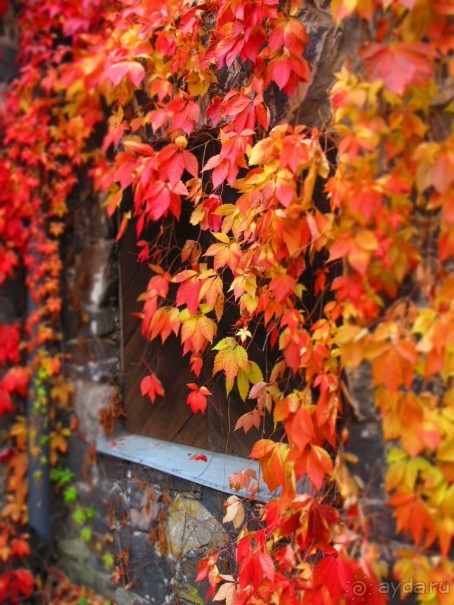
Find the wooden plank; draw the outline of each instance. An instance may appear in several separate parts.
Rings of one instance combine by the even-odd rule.
[[[181,345],[172,337],[162,346],[159,341],[149,343],[138,329],[125,346],[125,367],[124,382],[125,410],[128,416],[125,427],[131,432],[212,449],[219,452],[241,456],[248,456],[254,442],[261,437],[264,431],[253,428],[246,435],[243,430],[234,431],[236,423],[240,416],[253,409],[254,405],[251,401],[243,402],[235,389],[227,399],[224,380],[220,375],[208,384],[213,395],[209,397],[206,415],[192,413],[186,402],[188,391],[186,384],[195,380],[189,369],[188,360],[182,356]],[[144,363],[155,372],[163,384],[166,397],[157,399],[155,405],[140,395],[140,382],[149,372]],[[212,362],[210,358],[204,375],[196,383],[203,384],[209,377]]]
[[[120,270],[122,274],[124,292],[127,292],[130,284],[133,279],[142,266],[137,260],[139,251],[136,245],[137,238],[135,231],[135,223],[131,222],[119,242],[119,258]]]
[[[198,380],[191,374],[187,357],[183,358],[181,345],[172,335],[163,346],[159,341],[149,342],[141,333],[140,320],[132,315],[132,311],[138,308],[132,305],[142,287],[140,283],[142,273],[139,273],[124,296],[123,303],[124,357],[125,361],[124,376],[126,411],[128,415],[127,430],[141,434],[210,448],[216,451],[241,456],[248,456],[254,442],[263,435],[269,434],[272,429],[272,422],[269,418],[260,429],[252,428],[246,435],[243,429],[235,431],[235,426],[240,416],[252,410],[255,404],[251,401],[243,402],[236,389],[227,398],[224,380],[220,374],[213,380],[211,376],[213,365],[214,353],[208,353],[203,374]],[[208,400],[207,415],[193,414],[186,403],[188,392],[186,384],[190,382],[206,383],[213,394]],[[145,364],[154,371],[163,383],[166,394],[165,400],[160,400],[154,405],[140,395],[140,380],[149,373]],[[249,356],[265,368],[265,354],[261,349],[261,342],[251,344],[249,351]],[[226,317],[228,327],[234,322],[234,317]],[[225,331],[218,334],[217,341],[228,333],[223,325]]]
[[[136,330],[125,347],[125,360],[124,386],[125,410],[127,415],[126,428],[131,432],[192,445],[196,447],[209,447],[207,416],[200,414],[194,415],[186,403],[188,391],[186,384],[193,381],[186,359],[182,357],[180,344],[174,340],[161,345],[158,341],[150,343]],[[150,370],[154,371],[163,384],[165,391],[165,397],[159,397],[154,404],[140,394],[140,383],[143,377],[150,373]]]
[[[126,346],[133,333],[141,329],[141,319],[133,314],[143,312],[143,302],[139,302],[137,299],[146,289],[148,281],[151,276],[150,270],[146,266],[139,269],[127,290],[123,290],[122,323],[124,345]]]
[[[124,367],[124,391],[125,409],[128,416],[126,427],[129,432],[211,449],[218,452],[247,457],[254,442],[261,437],[271,434],[273,427],[272,419],[267,417],[259,429],[252,428],[246,435],[242,429],[235,431],[235,425],[240,417],[254,408],[256,402],[242,401],[236,389],[227,397],[223,378],[220,373],[213,379],[211,374],[215,352],[208,352],[202,376],[198,380],[190,373],[188,357],[182,357],[182,349],[178,340],[173,336],[163,345],[158,341],[150,342],[141,334],[141,321],[132,314],[142,310],[143,304],[137,302],[137,297],[145,291],[152,273],[147,265],[141,265],[135,261],[135,230],[133,222],[124,237],[120,255],[120,263],[122,290],[122,328]],[[206,384],[213,394],[209,399],[206,415],[192,413],[186,402],[188,391],[186,383]],[[140,381],[151,371],[155,371],[165,389],[165,397],[157,399],[155,405],[140,395]],[[248,346],[248,355],[262,367],[266,368],[268,353],[265,346],[266,335],[262,330]],[[238,319],[238,309],[226,308],[223,319],[218,327],[217,341],[232,333],[232,327]],[[180,223],[181,230],[177,234],[182,244],[189,235]],[[151,241],[152,227],[143,238]]]

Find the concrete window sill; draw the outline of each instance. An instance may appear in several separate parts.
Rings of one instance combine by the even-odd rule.
[[[108,438],[103,435],[97,438],[97,452],[119,458],[179,477],[197,484],[203,485],[222,492],[247,496],[251,495],[243,490],[237,492],[229,487],[229,475],[247,468],[254,470],[259,480],[259,489],[254,499],[267,501],[272,497],[264,482],[260,480],[260,470],[257,461],[188,446],[133,434],[123,433],[113,438]],[[194,454],[206,455],[207,461],[190,458]]]

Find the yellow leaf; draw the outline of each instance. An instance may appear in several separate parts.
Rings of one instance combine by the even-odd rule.
[[[249,368],[247,374],[247,376],[249,380],[252,384],[255,384],[259,382],[263,382],[264,378],[261,370],[257,363],[256,363],[252,361],[249,364]]]
[[[68,383],[66,383],[60,378],[55,386],[51,389],[50,394],[52,399],[59,401],[63,407],[67,407],[71,396],[74,394],[74,390],[73,386]]]
[[[249,363],[247,352],[242,346],[238,344],[234,338],[230,337],[226,337],[219,342],[213,349],[218,351],[214,361],[214,374],[221,371],[225,372],[226,378],[226,384],[227,392],[230,392],[233,387],[235,377],[238,375],[239,370],[243,370],[247,371]]]
[[[249,389],[249,383],[248,378],[245,372],[245,371],[240,369],[237,376],[237,385],[239,393],[243,401],[245,401],[247,397]]]

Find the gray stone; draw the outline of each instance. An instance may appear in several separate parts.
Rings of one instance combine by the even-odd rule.
[[[58,549],[62,555],[67,556],[80,562],[82,562],[88,559],[92,556],[90,551],[86,543],[81,538],[75,537],[77,538],[65,538],[58,541]]]
[[[108,407],[112,399],[114,391],[114,387],[107,385],[94,384],[87,381],[75,381],[75,400],[74,407],[79,419],[79,426],[89,441],[94,441],[100,433],[102,429],[100,422],[100,411]]]
[[[178,602],[179,602],[185,605],[203,605],[204,601],[201,597],[196,587],[188,584],[176,584],[174,588],[176,596],[178,597]]]
[[[84,338],[81,342],[80,339],[67,340],[65,344],[65,353],[69,355],[73,364],[84,366],[88,363],[98,363],[103,360],[114,358],[118,359],[118,344],[117,339],[103,338],[103,339],[92,337],[94,338]]]
[[[143,532],[127,530],[118,531],[117,535],[121,548],[127,548],[129,553],[129,557],[128,580],[133,587],[134,591],[138,593],[151,603],[162,605],[172,593],[172,589],[171,580],[174,575],[174,563],[167,557],[163,556],[159,556],[156,552],[155,546],[149,543],[148,534]]]
[[[118,605],[147,605],[151,602],[144,599],[139,595],[133,592],[128,591],[122,588],[118,588],[112,593],[112,597]]]
[[[112,585],[112,581],[110,573],[100,567],[99,556],[92,553],[85,542],[79,537],[73,538],[63,538],[57,541],[57,550],[59,554],[59,559],[58,566],[77,584],[88,587],[103,595],[107,595]]]
[[[70,558],[63,558],[59,560],[59,566],[70,578],[74,583],[91,589],[98,593],[106,596],[109,594],[112,581],[109,573],[97,569],[94,559],[90,564],[86,562],[82,564]]]
[[[129,510],[131,528],[143,531],[149,531],[151,524],[157,519],[159,512],[159,506],[157,502],[150,499],[150,495],[145,491],[142,496],[139,508],[133,508]]]
[[[109,273],[109,260],[112,249],[112,242],[102,240],[93,245],[86,245],[80,261],[83,267],[87,268],[89,276],[89,285],[87,290],[88,298],[87,303],[100,307],[105,304],[110,294],[108,294],[111,280]]]
[[[195,579],[196,579],[198,572],[198,565],[200,560],[205,556],[207,552],[207,548],[202,549],[197,552],[197,556],[187,556],[182,559],[180,567],[181,579],[185,584],[196,585]]]
[[[98,337],[105,336],[113,333],[116,327],[115,322],[115,316],[113,310],[109,308],[104,308],[100,310],[97,308],[94,309],[86,308],[89,316],[89,324],[91,333]]]
[[[169,509],[169,515],[167,523],[167,539],[169,546],[170,553],[176,558],[180,558],[190,551],[209,544],[217,548],[222,547],[226,541],[226,536],[220,524],[210,512],[202,505],[200,501],[177,496]]]
[[[225,513],[225,509],[224,504],[228,494],[223,493],[207,487],[204,487],[203,494],[202,503],[215,518],[219,519],[223,517]]]
[[[330,105],[328,96],[330,88],[334,81],[334,74],[341,66],[344,54],[343,49],[342,30],[334,25],[329,6],[317,1],[304,3],[304,7],[299,16],[305,27],[309,39],[309,43],[305,51],[305,57],[308,62],[310,70],[309,82],[299,84],[295,93],[285,104],[280,103],[279,110],[284,109],[278,117],[281,122],[304,124],[310,127],[324,125],[329,118],[330,110]]]
[[[15,321],[17,316],[13,305],[11,301],[7,298],[3,296],[0,296],[0,324],[4,324],[11,323]]]

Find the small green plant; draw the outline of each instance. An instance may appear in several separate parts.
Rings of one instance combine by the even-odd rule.
[[[92,535],[92,529],[89,525],[94,516],[95,510],[91,507],[85,507],[78,505],[73,513],[73,517],[77,524],[82,526],[80,534],[82,539],[87,542],[91,541]]]
[[[50,474],[51,481],[56,484],[57,487],[62,487],[66,486],[63,492],[63,499],[66,504],[70,504],[75,503],[78,497],[78,493],[76,488],[74,485],[70,485],[74,479],[74,473],[67,468],[63,469],[56,468],[52,468]]]
[[[68,469],[64,469],[52,468],[50,474],[51,481],[58,485],[63,486],[68,485],[73,482],[74,478],[74,473]]]
[[[105,569],[108,570],[112,569],[114,565],[114,558],[112,553],[111,552],[107,552],[103,555],[102,559],[103,563]]]

